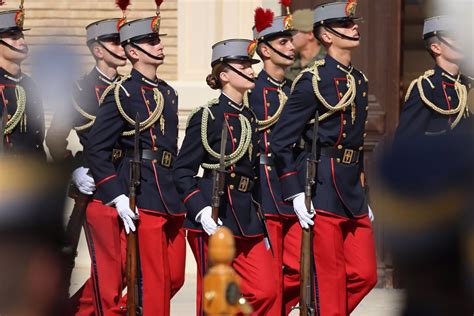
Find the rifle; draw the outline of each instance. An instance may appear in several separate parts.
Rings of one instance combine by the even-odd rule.
[[[212,210],[212,217],[214,221],[218,224],[218,217],[221,199],[221,197],[224,193],[225,181],[225,176],[227,172],[225,168],[225,153],[227,141],[227,137],[228,133],[227,130],[226,121],[224,120],[221,133],[220,155],[219,162],[219,168],[213,170],[213,179],[212,200],[211,204]]]
[[[63,248],[63,252],[67,260],[65,280],[70,283],[71,276],[75,265],[75,258],[77,255],[77,249],[80,237],[81,232],[85,219],[86,209],[91,199],[92,196],[81,193],[75,186],[71,184],[69,188],[69,196],[75,200],[75,203],[67,225],[66,231],[67,245]]]
[[[315,288],[315,279],[313,275],[313,267],[315,269],[313,251],[313,231],[312,227],[302,230],[301,254],[300,269],[300,300],[299,302],[300,316],[314,316],[318,308],[317,315],[319,316],[319,294],[316,286],[316,303],[315,298],[313,291]],[[311,211],[312,193],[313,187],[316,183],[316,176],[318,160],[317,153],[317,146],[319,123],[319,112],[316,110],[315,117],[315,122],[313,128],[313,134],[311,152],[306,162],[305,193],[305,203],[307,210]]]
[[[140,285],[140,275],[138,267],[139,261],[138,236],[137,237],[138,224],[136,232],[130,231],[127,237],[126,262],[127,280],[127,316],[138,316],[143,315],[142,310],[139,283]],[[140,172],[141,162],[139,148],[140,126],[140,120],[138,112],[135,119],[134,153],[133,159],[130,162],[130,174],[129,193],[130,209],[134,212],[136,208],[136,191],[140,184]]]

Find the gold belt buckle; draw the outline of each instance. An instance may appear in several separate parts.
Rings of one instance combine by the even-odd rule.
[[[345,149],[344,152],[343,156],[342,163],[346,164],[350,164],[352,161],[354,154],[354,150],[350,149]]]
[[[238,187],[238,191],[242,192],[246,192],[248,188],[250,180],[248,177],[243,177],[243,175],[240,179],[239,185]]]
[[[170,152],[164,151],[162,157],[161,161],[161,165],[168,168],[171,167],[172,158],[172,154]]]
[[[114,148],[112,152],[112,161],[114,162],[121,158],[123,154],[122,150],[120,149],[116,149]]]

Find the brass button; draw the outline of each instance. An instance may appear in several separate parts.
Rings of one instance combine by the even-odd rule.
[[[236,176],[236,174],[234,173],[232,173],[230,174],[231,178],[235,178]]]
[[[339,80],[336,80],[336,85],[339,85]]]
[[[145,103],[148,105],[150,105],[150,101],[149,100],[145,100]]]
[[[370,106],[366,106],[365,110],[368,111],[369,107]]]
[[[11,119],[12,115],[11,117],[11,114],[8,114],[7,117],[9,119]]]
[[[266,106],[267,104],[267,107],[269,107],[271,106],[270,102],[267,102]]]
[[[265,94],[268,94],[270,92],[267,90],[265,90]]]
[[[451,101],[452,99],[452,97],[450,96],[448,96],[448,100]]]
[[[347,124],[347,120],[343,120],[343,125],[346,125]]]
[[[342,159],[338,158],[335,160],[339,163],[342,161],[340,160]]]
[[[157,136],[156,135],[152,135],[152,137],[155,141],[157,138]]]
[[[342,97],[343,96],[342,92],[339,92],[339,96]]]
[[[158,162],[157,159],[153,159],[152,162],[152,163],[156,164]]]
[[[366,97],[367,93],[364,91],[362,95],[364,97]]]
[[[230,130],[233,131],[234,129],[234,127],[232,126],[230,126]]]
[[[41,131],[37,130],[36,129],[35,134],[39,134],[39,132]]]
[[[346,138],[348,136],[346,135],[348,134],[344,133],[342,134],[343,138]]]
[[[342,145],[338,145],[337,147],[338,149],[342,149],[344,147]]]
[[[369,121],[367,120],[366,119],[365,124],[368,124]]]
[[[38,144],[37,143],[36,148],[39,148],[41,146]]]
[[[154,146],[153,149],[153,151],[156,151],[154,152],[158,151],[158,147]]]
[[[237,143],[237,139],[235,138],[233,138],[233,142],[236,143]]]
[[[358,84],[361,85],[362,81],[360,80],[358,80]]]
[[[167,95],[170,95],[170,90],[167,90]]]
[[[7,98],[5,101],[5,105],[8,105],[9,104],[9,100]]]
[[[173,104],[175,104],[175,100],[173,98],[172,103]]]
[[[271,166],[267,166],[267,170],[270,171],[272,170]]]
[[[365,134],[364,132],[363,137],[366,138],[367,134],[366,132]]]
[[[230,184],[232,185],[229,185],[230,190],[233,190],[234,189],[234,185]]]
[[[270,142],[267,142],[267,146],[270,146]]]
[[[363,146],[360,146],[359,149],[359,151],[363,150]]]

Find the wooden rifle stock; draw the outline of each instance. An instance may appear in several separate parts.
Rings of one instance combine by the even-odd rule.
[[[316,315],[318,295],[317,283],[315,287],[315,270],[313,250],[313,227],[310,227],[306,229],[302,229],[302,235],[300,265],[300,299],[299,304],[300,312],[300,316],[312,316]],[[315,121],[313,129],[313,135],[311,153],[306,162],[305,193],[305,206],[308,211],[312,211],[311,205],[312,203],[312,192],[313,188],[316,184],[316,177],[318,158],[316,149],[318,136],[319,120],[319,113],[317,110],[315,116]]]
[[[127,287],[127,316],[139,316],[143,315],[142,310],[142,301],[140,295],[140,286],[139,261],[138,234],[138,225],[136,225],[136,231],[130,231],[127,237],[126,265]],[[140,184],[140,174],[141,162],[139,148],[139,139],[140,135],[139,126],[140,118],[137,112],[135,122],[134,156],[130,163],[129,203],[130,208],[134,213],[137,207],[136,198],[136,191]]]

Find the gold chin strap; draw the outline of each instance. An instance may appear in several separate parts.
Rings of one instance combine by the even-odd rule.
[[[258,126],[258,131],[262,131],[267,129],[274,125],[279,119],[288,98],[281,88],[280,86],[277,91],[278,92],[279,102],[279,106],[277,110],[274,115],[270,117],[266,120],[258,120],[256,121]],[[248,95],[248,91],[244,94],[243,98],[243,102],[244,106],[249,107],[250,107],[250,105]]]
[[[467,105],[467,90],[466,86],[462,84],[459,80],[460,76],[456,79],[445,74],[443,75],[451,79],[455,82],[454,85],[455,91],[458,98],[458,105],[450,110],[446,110],[438,106],[432,102],[427,98],[423,89],[423,80],[427,81],[432,89],[435,89],[435,87],[429,78],[434,75],[435,71],[433,70],[428,70],[421,76],[413,81],[412,82],[409,87],[405,98],[405,102],[408,100],[411,93],[415,86],[416,86],[419,92],[421,98],[424,103],[431,109],[440,114],[445,115],[457,115],[456,119],[455,119],[451,125],[451,129],[454,129],[459,123],[463,116],[469,116],[469,111]]]

